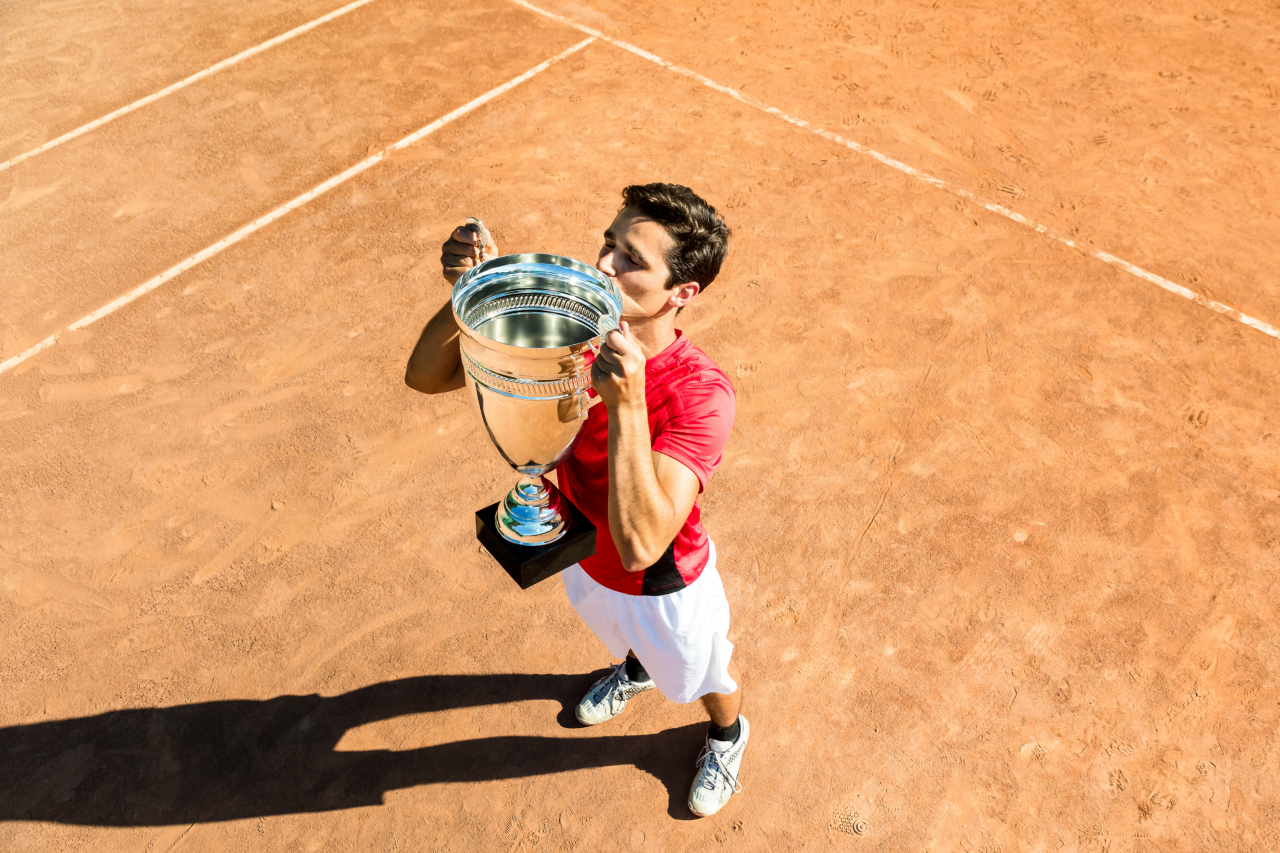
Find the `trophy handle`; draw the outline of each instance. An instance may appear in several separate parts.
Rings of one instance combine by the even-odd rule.
[[[593,395],[589,392],[592,390],[588,388],[577,391],[575,396],[578,404],[578,417],[582,419],[586,418],[590,409],[601,402],[599,395]]]
[[[589,393],[591,389],[585,388],[577,391],[576,395],[578,406],[579,418],[586,419],[588,411],[602,400],[599,396]],[[597,337],[602,345],[606,336],[613,331],[621,331],[620,323],[608,314],[601,314],[597,324]],[[588,340],[587,345],[594,357],[599,357],[600,345]]]
[[[602,314],[597,323],[597,336],[599,344],[593,343],[594,339],[587,341],[587,346],[595,357],[599,355],[600,347],[604,342],[608,334],[614,331],[621,331],[620,324],[610,315],[606,314]]]
[[[597,323],[597,335],[602,343],[609,332],[614,331],[621,331],[620,323],[608,314],[601,314]],[[598,348],[593,347],[593,351],[598,352]]]

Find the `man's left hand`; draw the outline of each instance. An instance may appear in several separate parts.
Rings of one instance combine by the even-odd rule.
[[[610,332],[603,341],[592,368],[592,386],[606,406],[612,409],[622,405],[645,405],[645,372],[646,358],[639,344],[631,337],[627,321],[621,321],[621,331]]]

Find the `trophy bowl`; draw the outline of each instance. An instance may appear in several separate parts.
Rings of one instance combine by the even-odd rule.
[[[581,516],[559,492],[541,479],[571,453],[589,410],[599,400],[590,389],[591,367],[604,335],[619,327],[623,299],[616,284],[593,267],[569,258],[546,254],[514,254],[491,259],[468,270],[453,286],[452,308],[460,333],[459,343],[469,403],[499,454],[522,478],[497,506],[493,520],[497,533],[511,547],[502,550],[520,555],[522,548],[536,548],[541,556],[548,546],[566,536],[570,515]],[[482,542],[511,571],[482,534]]]

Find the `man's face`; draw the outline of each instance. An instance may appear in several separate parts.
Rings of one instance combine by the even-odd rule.
[[[623,295],[623,318],[629,320],[649,317],[683,306],[692,298],[688,287],[665,289],[670,273],[665,257],[675,243],[663,226],[634,209],[624,208],[604,233],[604,241],[596,266],[599,270],[617,283]]]

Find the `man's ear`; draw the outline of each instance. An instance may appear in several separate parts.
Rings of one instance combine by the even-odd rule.
[[[684,307],[691,302],[701,289],[701,285],[697,282],[688,282],[678,286],[672,290],[669,299],[669,304],[679,309]]]

